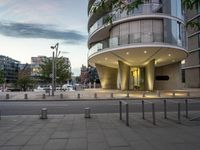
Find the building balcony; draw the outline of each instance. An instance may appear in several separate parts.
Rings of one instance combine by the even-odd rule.
[[[170,10],[171,9],[166,9],[164,5],[160,3],[146,3],[139,6],[139,7],[131,11],[127,12],[128,11],[123,11],[122,13],[119,11],[116,12],[116,11],[106,14],[102,17],[99,17],[99,18],[95,23],[94,20],[96,19],[89,19],[88,28],[89,34],[90,36],[96,31],[104,26],[108,25],[109,23],[107,20],[108,16],[113,16],[112,21],[113,22],[121,20],[125,18],[133,17],[134,16],[138,16],[138,15],[142,17],[143,16],[155,14],[153,15],[165,15],[174,17],[178,19],[183,22],[184,22],[184,14],[183,14],[178,11],[175,12]],[[93,17],[96,18],[98,18],[97,17]]]
[[[145,65],[145,64],[150,58],[151,56],[151,59],[156,59],[157,61],[157,66],[160,66],[180,61],[187,57],[186,45],[184,40],[179,40],[175,38],[164,37],[163,34],[150,32],[148,33],[138,33],[121,36],[114,37],[97,43],[90,48],[88,54],[88,58],[90,65],[100,64],[105,63],[104,65],[111,67],[117,67],[117,60],[122,60],[133,66],[136,65],[140,65],[138,66]],[[111,60],[106,62],[105,60]]]

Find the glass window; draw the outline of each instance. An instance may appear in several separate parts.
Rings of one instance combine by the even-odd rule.
[[[163,40],[163,20],[153,20],[153,41],[156,42],[162,42]]]
[[[147,43],[145,42],[149,43],[147,42],[152,42],[153,41],[152,30],[152,20],[142,20],[141,23],[141,38],[142,42]]]

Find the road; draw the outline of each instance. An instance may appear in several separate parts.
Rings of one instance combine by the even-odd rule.
[[[0,108],[2,116],[3,115],[38,115],[40,114],[40,110],[44,107],[48,109],[48,114],[79,114],[84,113],[84,108],[89,107],[91,108],[92,113],[118,113],[119,111],[119,100],[106,100],[102,101],[37,101],[39,102],[31,101],[26,102],[22,101],[16,102],[8,101],[10,102],[5,102],[1,101],[0,104]],[[151,102],[155,102],[156,111],[163,111],[163,101],[161,100],[146,100],[145,103],[145,111],[151,111]],[[167,101],[167,110],[170,111],[177,111],[177,102],[181,102],[181,110],[184,111],[185,109],[185,101],[183,100],[178,100],[174,101],[171,100]],[[127,100],[126,102],[130,103],[129,108],[130,112],[141,112],[141,101],[137,100]],[[200,101],[198,100],[190,100],[189,103],[189,110],[200,110]]]

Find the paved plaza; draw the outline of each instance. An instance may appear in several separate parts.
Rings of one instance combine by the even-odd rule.
[[[74,91],[56,91],[54,96],[49,96],[49,93],[43,92],[45,91],[35,92],[0,92],[0,100],[49,100],[86,100],[99,99],[103,100],[108,99],[123,99],[128,97],[131,98],[173,98],[192,97],[200,97],[200,89],[186,89],[182,90],[154,91],[153,92],[147,91],[127,91],[113,90],[93,89],[84,89],[86,90]],[[6,97],[7,93],[9,95],[8,99]],[[25,94],[27,94],[27,98],[25,98]]]
[[[43,120],[39,119],[39,116],[5,116],[0,119],[0,150],[200,150],[200,121],[190,121],[187,119],[182,118],[182,124],[178,124],[175,119],[173,114],[171,114],[171,119],[164,120],[161,113],[157,115],[157,125],[153,125],[150,118],[151,114],[147,114],[147,119],[145,120],[141,119],[141,114],[135,113],[130,115],[130,125],[128,128],[124,122],[119,120],[119,114],[93,114],[90,119],[85,119],[83,114],[78,114],[54,115],[48,116],[48,120]]]

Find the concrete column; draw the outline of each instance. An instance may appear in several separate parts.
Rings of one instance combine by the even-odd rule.
[[[96,66],[97,71],[99,76],[100,82],[101,80],[101,85],[103,89],[117,89],[117,76],[118,70],[115,68],[113,68],[105,66],[99,64],[95,64]]]
[[[154,59],[150,61],[147,65],[145,69],[146,69],[145,78],[145,89],[150,91],[154,90],[154,86],[155,74],[155,59]]]
[[[121,90],[129,90],[129,82],[130,70],[130,66],[129,66],[123,62],[122,61],[118,61],[119,68],[118,69],[120,76],[119,80],[121,81],[118,83],[121,83]]]

